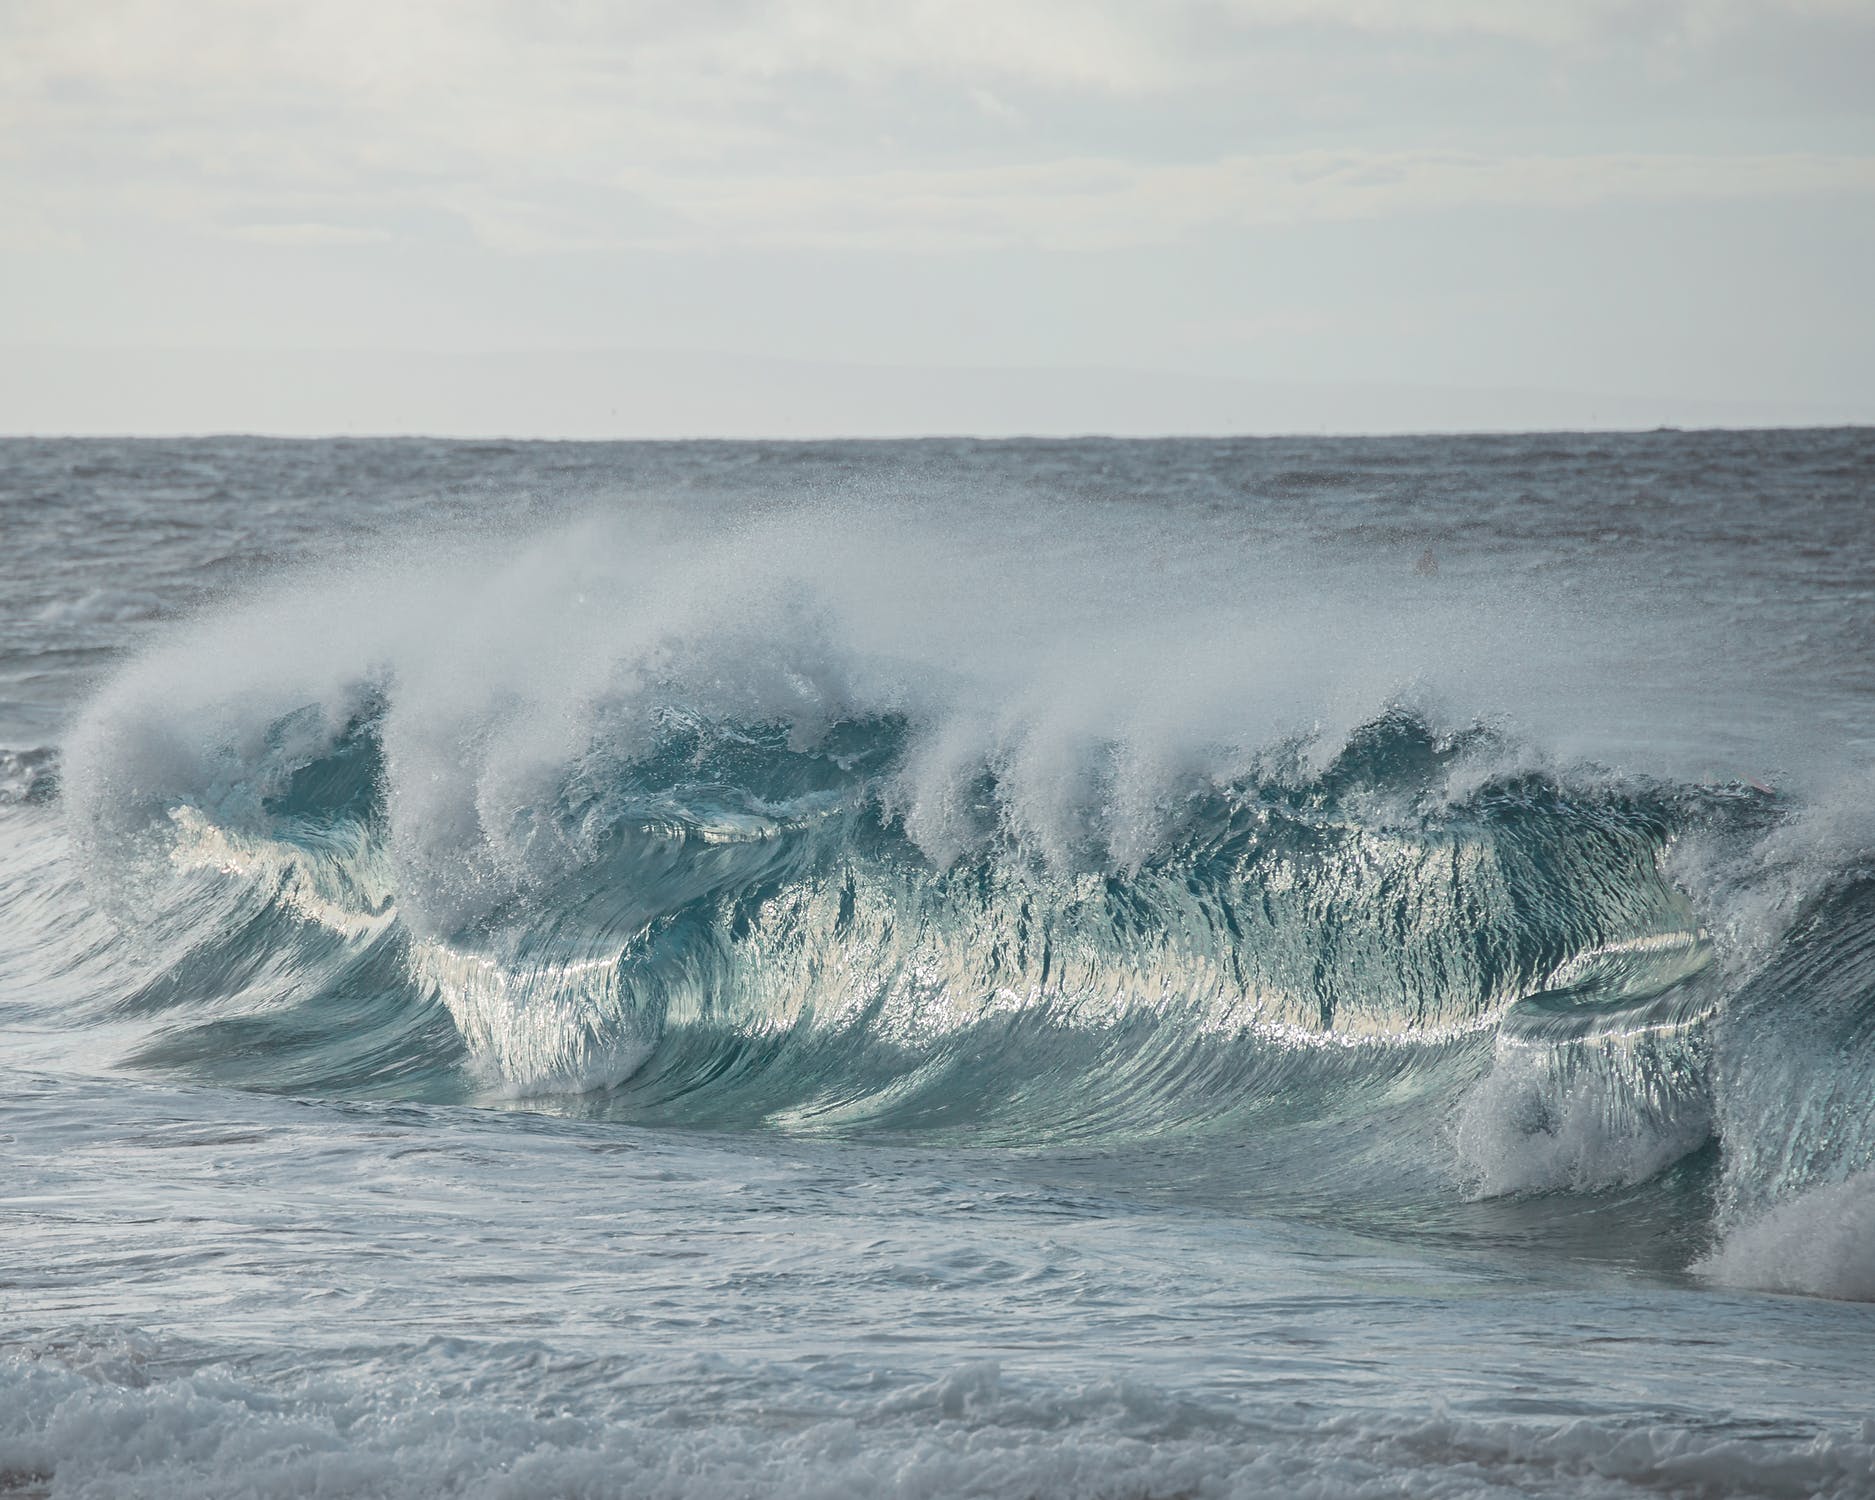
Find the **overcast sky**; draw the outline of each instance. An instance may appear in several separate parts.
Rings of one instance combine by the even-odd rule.
[[[1875,0],[1091,0],[791,0],[514,0],[0,0],[0,431],[207,429],[549,431],[943,430],[997,425],[957,399],[980,371],[1002,371],[1011,425],[1167,429],[1172,416],[1142,417],[1161,371],[1215,397],[1199,427],[1481,425],[1649,420],[1875,419]],[[850,366],[886,366],[903,409],[861,409],[870,378]],[[447,366],[459,391],[412,404],[399,390]],[[1399,393],[1422,387],[1454,392],[1431,418]],[[795,405],[764,429],[761,389],[785,390]],[[740,397],[711,418],[725,371],[740,372]]]

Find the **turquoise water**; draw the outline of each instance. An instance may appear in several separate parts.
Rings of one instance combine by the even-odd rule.
[[[1874,438],[1856,432],[1256,442],[615,446],[216,442],[0,444],[8,601],[0,625],[0,1181],[0,1494],[635,1495],[1866,1494],[1875,1484],[1868,1392],[1875,884],[1868,869]]]

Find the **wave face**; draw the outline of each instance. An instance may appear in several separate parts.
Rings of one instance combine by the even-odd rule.
[[[1686,775],[1666,749],[1701,737],[1670,723],[1628,771],[1584,755],[1583,723],[1659,712],[1666,681],[1703,703],[1711,687],[1668,622],[1625,620],[1524,579],[1362,573],[1298,550],[1217,549],[1115,514],[1073,520],[1044,507],[909,521],[904,507],[598,519],[492,541],[426,541],[411,559],[342,561],[171,630],[105,687],[36,786],[56,787],[92,895],[134,933],[92,1017],[132,1028],[136,1064],[264,1090],[434,1100],[526,1098],[545,1108],[706,1127],[877,1132],[1001,1146],[1182,1140],[1261,1142],[1261,1173],[1306,1198],[1610,1193],[1693,1172],[1711,1246],[1810,1190],[1842,1191],[1875,1163],[1875,1128],[1865,1125],[1875,906],[1853,854],[1817,834],[1843,822],[1739,777]],[[1703,1264],[1722,1277],[1751,1262],[1719,1248]]]
[[[368,969],[398,978],[384,1020],[394,1028],[432,1002],[446,1009],[475,1063],[503,1086],[531,1094],[617,1086],[694,1119],[826,1118],[983,1124],[1009,1114],[1013,1130],[1105,1128],[1213,1115],[1241,1095],[1247,1061],[1265,1051],[1441,1046],[1477,1034],[1566,977],[1575,1007],[1615,1004],[1634,967],[1698,966],[1705,940],[1659,867],[1666,829],[1662,809],[1625,796],[1585,800],[1538,776],[1496,780],[1435,819],[1405,812],[1478,736],[1442,740],[1406,714],[1366,724],[1321,774],[1200,786],[1185,792],[1156,848],[1128,869],[1054,865],[1007,829],[995,771],[984,767],[967,788],[980,835],[942,865],[915,842],[893,800],[910,733],[903,720],[833,721],[812,743],[792,744],[785,726],[711,721],[661,709],[630,759],[602,758],[556,786],[515,846],[529,862],[503,890],[478,871],[475,891],[405,879],[383,790],[383,706],[364,711],[288,771],[239,832],[186,802],[169,808],[176,870],[249,885],[238,908],[213,913],[209,942],[138,992],[138,1007],[192,1005],[255,994],[250,965],[293,951],[281,997],[319,1011]],[[1379,797],[1402,803],[1397,823],[1352,815]],[[226,891],[190,883],[186,900],[226,899]],[[276,720],[264,738],[283,744],[292,727]],[[343,1072],[295,1084],[346,1086]]]

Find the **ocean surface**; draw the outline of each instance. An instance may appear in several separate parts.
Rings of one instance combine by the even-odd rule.
[[[0,442],[0,1496],[974,1497],[1002,1500],[1206,1500],[1254,1496],[1875,1495],[1875,430],[1404,439],[587,445],[235,440]]]

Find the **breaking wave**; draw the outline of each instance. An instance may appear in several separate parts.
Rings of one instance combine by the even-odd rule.
[[[1093,536],[1060,581],[973,577],[968,535],[895,540],[791,523],[745,523],[707,547],[590,524],[534,541],[440,550],[419,565],[357,564],[180,629],[102,692],[67,747],[60,795],[94,897],[139,934],[134,981],[99,987],[96,1018],[140,1023],[136,1062],[261,1089],[438,1099],[526,1097],[550,1106],[710,1127],[880,1131],[1003,1145],[1180,1137],[1238,1139],[1377,1117],[1396,1122],[1359,1184],[1434,1159],[1456,1194],[1596,1193],[1643,1183],[1719,1141],[1707,1275],[1829,1293],[1867,1296],[1865,1273],[1779,1258],[1795,1196],[1856,1217],[1875,1145],[1868,1109],[1875,1001],[1875,884],[1852,847],[1791,873],[1806,816],[1761,786],[1625,775],[1541,750],[1545,708],[1566,719],[1596,678],[1580,640],[1527,613],[1506,635],[1502,602],[1427,598],[1424,578],[1375,588],[1237,563],[1232,609],[1185,610]]]

